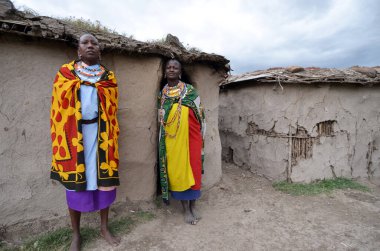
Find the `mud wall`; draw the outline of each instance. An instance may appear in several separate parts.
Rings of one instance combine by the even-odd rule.
[[[338,177],[361,177],[371,178],[380,176],[380,86],[367,87],[356,85],[339,85],[335,84],[305,85],[291,84],[283,85],[283,90],[279,85],[249,83],[243,86],[226,89],[220,92],[219,122],[222,146],[222,155],[224,159],[274,180],[287,180],[295,182],[308,182],[319,179]]]
[[[0,90],[0,174],[0,226],[26,225],[39,219],[47,221],[67,214],[64,187],[49,179],[51,160],[49,114],[52,84],[55,74],[61,65],[76,58],[76,50],[61,42],[41,39],[26,39],[15,35],[0,34],[1,75]],[[120,173],[121,185],[118,189],[117,201],[143,201],[152,200],[156,193],[156,162],[157,114],[156,105],[159,82],[162,76],[162,59],[158,57],[134,56],[119,54],[102,54],[102,63],[115,72],[119,85],[119,107],[118,116],[120,124]],[[205,163],[204,189],[211,186],[221,178],[221,148],[218,129],[218,96],[220,76],[206,65],[190,65],[189,74],[198,89],[206,109],[208,125]]]

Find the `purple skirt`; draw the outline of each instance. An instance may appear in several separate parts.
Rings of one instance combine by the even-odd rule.
[[[66,194],[67,204],[69,208],[81,212],[87,212],[98,211],[105,208],[109,207],[114,201],[116,197],[116,189],[109,191],[92,190],[94,191],[83,191],[79,192],[66,190]]]
[[[201,195],[201,191],[199,190],[195,190],[190,189],[180,192],[175,191],[171,191],[172,198],[176,199],[177,200],[194,200],[198,199]]]

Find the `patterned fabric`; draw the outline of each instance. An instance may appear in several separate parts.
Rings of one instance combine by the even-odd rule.
[[[174,91],[171,93],[178,93],[174,95],[167,95],[164,91],[160,94],[158,98],[159,116],[164,121],[160,124],[158,149],[159,155],[159,166],[160,182],[163,201],[168,202],[169,196],[167,166],[167,161],[165,141],[166,137],[171,137],[174,135],[165,135],[167,134],[165,129],[163,123],[171,123],[171,121],[168,121],[169,114],[172,108],[173,104],[178,103],[178,106],[185,106],[191,109],[194,113],[197,119],[201,126],[202,135],[204,139],[206,126],[205,125],[205,118],[203,109],[201,105],[199,96],[196,90],[193,86],[189,84],[185,84],[184,88],[180,88],[180,90],[176,92]],[[202,170],[203,167],[204,143],[202,149]],[[183,83],[180,81],[179,86]]]
[[[118,92],[116,79],[111,71],[106,70],[100,78],[98,82],[94,83],[83,81],[77,76],[74,69],[75,61],[62,66],[54,79],[52,99],[51,114],[52,162],[51,178],[60,181],[68,190],[82,191],[86,190],[86,182],[82,128],[82,121],[80,93],[81,84],[92,86],[97,89],[99,104],[98,110],[99,114],[98,125],[98,150],[97,158],[98,180],[98,185],[106,187],[119,185],[118,170],[119,157],[118,154],[118,142],[119,128],[116,114],[118,107]]]

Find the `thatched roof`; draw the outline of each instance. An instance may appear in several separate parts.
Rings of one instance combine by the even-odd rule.
[[[229,71],[228,66],[229,61],[223,56],[201,52],[194,50],[188,50],[179,42],[178,38],[169,34],[164,42],[143,42],[117,34],[113,33],[98,32],[98,33],[91,32],[97,37],[104,51],[110,51],[138,55],[157,55],[166,58],[178,58],[183,64],[200,63],[204,63],[210,65],[219,70]],[[11,1],[7,0],[0,0],[0,33],[12,33],[24,36],[63,41],[73,46],[77,45],[80,36],[88,31],[74,26],[68,22],[61,20],[44,16],[37,16],[30,13],[21,12],[15,9]]]
[[[346,69],[337,69],[313,67],[305,68],[297,66],[291,66],[293,67],[281,68],[272,68],[228,77],[225,82],[220,84],[221,88],[238,85],[244,83],[277,83],[282,84],[286,83],[297,84],[320,84],[324,83],[337,84],[347,84],[370,85],[380,84],[380,66],[372,67],[362,67],[356,66]]]

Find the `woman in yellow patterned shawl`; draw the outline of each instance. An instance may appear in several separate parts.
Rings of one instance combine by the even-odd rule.
[[[66,195],[73,231],[73,235],[70,250],[80,250],[80,224],[81,212],[100,211],[101,223],[101,234],[111,245],[116,245],[120,242],[119,238],[112,236],[108,229],[108,217],[109,207],[116,198],[116,188],[119,184],[118,169],[119,158],[118,153],[118,141],[119,129],[116,114],[118,107],[118,92],[117,83],[113,73],[100,64],[100,47],[97,39],[92,34],[84,34],[79,38],[78,53],[79,59],[63,65],[57,73],[53,86],[51,113],[52,163],[51,178],[57,180],[63,184],[66,189]]]

